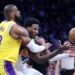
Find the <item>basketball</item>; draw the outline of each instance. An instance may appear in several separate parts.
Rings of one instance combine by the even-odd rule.
[[[70,43],[71,41],[74,45],[75,43],[75,27],[73,28],[69,31],[69,37]]]

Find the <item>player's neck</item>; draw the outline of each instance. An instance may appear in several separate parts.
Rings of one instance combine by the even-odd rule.
[[[15,21],[15,18],[11,17],[12,18],[7,18],[8,21]]]

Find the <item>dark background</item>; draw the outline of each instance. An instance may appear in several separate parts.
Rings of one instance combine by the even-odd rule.
[[[71,28],[74,27],[75,23],[75,0],[0,0],[0,21],[4,20],[3,13],[3,9],[5,5],[9,4],[13,4],[17,5],[19,9],[21,12],[22,18],[23,20],[28,17],[34,17],[40,20],[40,34],[38,34],[42,36],[49,41],[52,40],[57,39],[62,41],[63,42],[68,39],[68,33]]]

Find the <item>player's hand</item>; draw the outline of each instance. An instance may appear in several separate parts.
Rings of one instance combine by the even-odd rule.
[[[68,41],[67,41],[63,44],[66,45],[66,44],[69,45],[69,49],[67,50],[75,50],[75,45],[72,44]]]
[[[69,50],[75,50],[75,45],[70,45],[69,48]]]
[[[50,43],[44,43],[46,44],[42,44],[44,45],[46,49],[49,49],[50,46],[51,48],[52,44]]]
[[[45,42],[44,38],[41,38],[36,36],[34,40],[35,40],[35,41],[38,45],[42,45],[46,43]]]
[[[64,44],[66,45],[61,45],[59,49],[60,54],[61,53],[67,50],[69,50],[70,46],[70,44],[68,43]]]

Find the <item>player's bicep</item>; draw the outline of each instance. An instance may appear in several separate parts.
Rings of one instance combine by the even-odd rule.
[[[25,37],[29,36],[27,30],[26,29],[22,27],[17,25],[13,25],[10,31],[10,34],[13,38],[18,39],[16,38],[21,38],[23,35],[24,37],[27,36]]]

